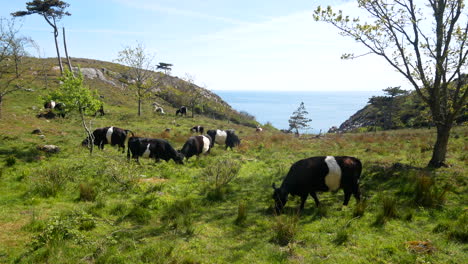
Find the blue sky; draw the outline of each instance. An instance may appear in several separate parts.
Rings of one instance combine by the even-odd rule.
[[[197,84],[212,90],[282,90],[335,91],[348,90],[379,91],[390,86],[401,86],[409,90],[409,84],[378,56],[368,56],[352,61],[344,61],[340,59],[341,54],[364,51],[361,46],[346,38],[340,36],[331,25],[314,21],[312,17],[313,10],[319,5],[331,5],[353,15],[360,15],[353,1],[327,0],[296,0],[292,1],[262,0],[251,1],[241,0],[234,1],[212,0],[68,0],[71,17],[64,17],[58,24],[67,28],[67,42],[70,56],[110,61],[115,60],[118,52],[126,46],[134,46],[138,42],[142,42],[148,52],[155,55],[155,62],[168,62],[174,64],[172,75],[182,77],[190,75]],[[32,37],[39,45],[44,58],[56,56],[51,27],[38,14],[22,18],[21,34]],[[0,0],[1,5],[0,16],[9,17],[11,12],[25,9],[26,0]]]

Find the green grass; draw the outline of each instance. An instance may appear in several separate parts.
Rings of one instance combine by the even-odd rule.
[[[296,137],[279,133],[271,128],[258,135],[252,128],[199,116],[192,118],[176,118],[172,113],[165,116],[152,115],[146,105],[141,117],[135,116],[136,108],[133,102],[125,102],[120,107],[111,103],[125,99],[118,94],[105,96],[109,104],[109,115],[93,119],[92,128],[112,125],[130,129],[140,136],[166,138],[178,150],[190,135],[189,128],[196,124],[204,125],[205,129],[220,128],[235,128],[243,144],[230,152],[216,145],[209,155],[191,159],[183,165],[142,159],[140,164],[126,159],[126,155],[109,146],[90,155],[80,144],[85,135],[76,116],[48,121],[36,118],[33,106],[40,107],[39,95],[46,91],[39,89],[35,92],[20,92],[6,99],[0,130],[0,263],[268,263],[468,263],[466,202],[468,198],[466,170],[468,128],[459,126],[453,130],[447,160],[451,167],[430,171],[421,170],[431,157],[427,147],[433,144],[436,131],[426,129],[324,136],[320,138]],[[353,197],[348,207],[342,207],[343,192],[318,194],[322,204],[318,209],[310,198],[301,215],[297,216],[300,199],[291,197],[285,209],[286,215],[274,216],[271,183],[279,184],[294,161],[315,155],[350,155],[360,158],[364,167],[361,183],[363,202],[357,205]],[[59,154],[46,154],[36,149],[40,144],[56,144],[62,149]],[[430,253],[417,251],[409,247],[416,241],[428,242],[433,248]],[[214,180],[216,173],[236,174],[226,183]],[[37,127],[43,131],[45,139],[30,133]],[[170,133],[162,132],[168,127],[172,129]],[[216,168],[226,168],[218,173]]]

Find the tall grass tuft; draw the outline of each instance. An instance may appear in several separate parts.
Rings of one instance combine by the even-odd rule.
[[[55,197],[59,191],[63,189],[65,184],[72,178],[69,171],[61,167],[51,167],[49,168],[45,168],[41,170],[38,170],[36,175],[31,175],[31,192],[39,195],[46,198],[49,197]]]
[[[353,217],[362,217],[364,214],[367,207],[367,202],[364,200],[359,201],[361,202],[356,203],[356,204],[353,211]]]
[[[240,225],[244,223],[247,217],[247,213],[246,202],[244,201],[240,201],[238,207],[238,212],[237,217],[235,221],[236,226],[237,225]]]
[[[336,236],[333,240],[332,242],[336,245],[341,245],[348,241],[349,240],[349,236],[347,231],[346,228],[342,228],[337,232]]]
[[[298,226],[299,216],[297,215],[287,216],[289,215],[283,215],[275,217],[275,221],[272,228],[273,230],[274,236],[272,240],[275,243],[281,246],[285,246],[294,241],[296,235],[298,230]]]
[[[94,188],[92,184],[86,183],[81,183],[79,186],[79,200],[82,201],[95,201],[96,199],[97,193]]]
[[[194,220],[191,214],[194,209],[194,205],[191,198],[183,198],[172,202],[163,207],[162,215],[161,219],[168,227],[172,229],[177,233],[181,233],[185,235],[189,236],[193,235],[195,231],[194,226]]]
[[[429,175],[425,173],[415,176],[414,181],[414,203],[419,206],[430,207],[435,207],[443,205],[445,201],[445,195],[448,187],[446,186],[442,188],[438,187],[436,183],[434,178]]]
[[[382,198],[382,209],[380,213],[378,213],[375,222],[372,224],[375,226],[381,226],[385,224],[389,219],[396,218],[398,217],[397,207],[397,203],[395,198],[386,196]]]

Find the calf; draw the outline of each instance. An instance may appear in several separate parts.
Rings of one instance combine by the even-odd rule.
[[[109,127],[99,128],[93,131],[94,141],[94,145],[97,145],[101,149],[103,149],[105,144],[110,144],[111,146],[118,145],[118,149],[122,148],[122,153],[126,152],[125,151],[125,145],[128,141],[130,134],[134,136],[132,131],[116,127]],[[83,147],[89,145],[89,139],[85,138],[82,142]]]
[[[181,116],[184,115],[186,116],[187,112],[187,108],[185,106],[181,106],[176,112],[176,117],[179,113]]]
[[[204,132],[204,127],[202,126],[195,126],[193,127],[189,130],[193,133],[197,132],[198,133],[203,134]]]
[[[240,140],[237,135],[236,135],[234,130],[222,130],[216,129],[218,130],[208,130],[207,133],[212,139],[212,144],[211,146],[212,148],[215,142],[218,144],[222,145],[224,144],[226,149],[231,148],[231,149],[236,146],[240,144]]]
[[[150,158],[154,158],[156,162],[162,159],[166,161],[173,160],[179,164],[183,164],[183,156],[174,149],[167,140],[161,139],[144,138],[136,137],[131,137],[128,142],[127,159],[130,160],[130,152],[133,158],[139,161],[139,157]]]
[[[362,169],[362,165],[359,159],[347,156],[321,156],[319,157],[312,157],[298,161],[292,165],[287,175],[283,181],[281,187],[276,188],[274,183],[272,186],[274,190],[273,197],[275,204],[275,211],[278,215],[286,205],[288,194],[300,196],[301,200],[300,210],[302,211],[306,200],[309,194],[312,196],[317,206],[320,204],[316,194],[317,191],[335,191],[341,188],[344,190],[344,201],[343,205],[347,205],[352,193],[358,202],[360,200],[359,181]]]
[[[208,135],[199,135],[197,136],[193,136],[188,139],[182,148],[180,152],[182,155],[188,159],[193,156],[195,155],[199,156],[200,154],[204,154],[209,153],[209,151],[211,147],[211,137]]]

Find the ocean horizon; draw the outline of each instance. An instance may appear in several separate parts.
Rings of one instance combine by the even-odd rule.
[[[237,111],[244,111],[254,116],[259,123],[263,124],[270,123],[275,127],[279,129],[288,129],[289,125],[288,121],[293,112],[298,108],[303,101],[308,112],[308,118],[313,119],[309,124],[309,128],[303,130],[302,133],[317,134],[321,132],[325,133],[333,126],[338,126],[367,104],[369,98],[373,96],[383,95],[382,91],[239,91],[218,90],[213,91]]]

